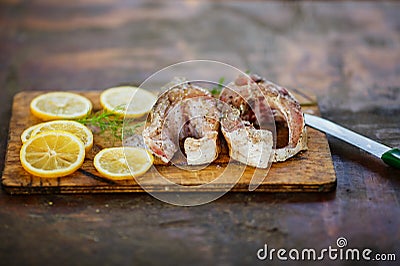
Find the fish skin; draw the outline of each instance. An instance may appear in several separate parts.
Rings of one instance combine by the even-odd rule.
[[[184,148],[189,166],[210,163],[217,158],[220,150],[218,141],[219,121],[219,112],[217,108],[217,99],[214,98],[209,91],[184,81],[183,79],[178,79],[169,84],[170,87],[160,95],[148,117],[145,127],[142,134],[144,142],[154,155],[159,158],[165,163],[169,163],[180,147],[180,142],[184,141]]]
[[[307,149],[307,134],[303,115],[300,104],[288,90],[271,82],[257,75],[246,76],[241,74],[236,80],[228,84],[222,91],[219,99],[224,102],[237,109],[238,117],[245,122],[243,125],[250,130],[272,130],[267,126],[271,124],[272,117],[275,119],[285,120],[288,126],[289,132],[288,145],[282,148],[276,148],[272,149],[272,161],[277,162],[284,161],[298,153],[299,151]],[[230,119],[221,124],[221,128],[224,135],[227,139],[228,145],[230,149],[235,149],[232,145],[235,140],[228,140],[227,133],[237,126],[237,120]],[[269,139],[265,139],[263,145],[267,145]],[[271,107],[272,112],[268,115],[264,115],[269,112]],[[235,151],[230,151],[230,153],[235,153]],[[255,162],[250,163],[254,166]]]
[[[250,77],[242,75],[222,89],[219,100],[213,97],[209,91],[184,81],[184,79],[177,79],[170,83],[166,91],[161,94],[149,115],[142,135],[145,144],[163,163],[169,163],[174,155],[179,149],[179,144],[182,140],[187,159],[188,165],[198,165],[212,162],[217,158],[220,151],[218,132],[220,127],[228,145],[230,156],[235,160],[254,167],[267,168],[270,162],[284,161],[301,151],[307,149],[307,134],[303,115],[300,104],[288,90],[256,75]],[[287,146],[282,148],[274,148],[273,144],[272,127],[276,120],[284,120],[288,123],[289,137]],[[270,110],[270,106],[273,112],[266,115]]]

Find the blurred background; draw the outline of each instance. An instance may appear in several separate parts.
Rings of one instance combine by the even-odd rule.
[[[399,146],[400,126],[400,2],[334,1],[183,1],[76,0],[66,1],[38,0],[0,0],[0,152],[0,170],[3,169],[12,99],[17,92],[27,90],[101,90],[121,84],[139,85],[155,72],[174,63],[195,59],[217,60],[239,68],[257,73],[284,87],[305,90],[317,95],[322,116],[388,145]],[[196,261],[200,264],[251,265],[257,262],[255,253],[266,241],[275,247],[304,247],[325,248],[344,235],[353,246],[366,247],[383,252],[398,252],[400,235],[399,217],[400,185],[397,172],[356,148],[330,137],[329,141],[338,182],[337,190],[331,193],[299,194],[233,193],[210,204],[190,209],[166,205],[146,195],[82,195],[10,196],[0,191],[0,258],[10,265],[20,262],[42,265],[63,263],[130,265],[137,260],[146,265],[166,262],[164,256],[174,255],[171,259],[186,265]]]
[[[337,108],[358,111],[383,105],[393,108],[399,108],[400,98],[400,28],[399,3],[393,2],[380,3],[362,2],[269,2],[251,1],[247,2],[233,1],[136,1],[112,0],[58,1],[44,0],[34,1],[2,0],[0,4],[0,79],[3,85],[1,89],[11,94],[21,90],[63,90],[102,89],[121,83],[133,83],[138,85],[156,71],[175,63],[193,59],[211,59],[230,64],[243,70],[250,70],[266,77],[274,82],[290,88],[304,88],[314,92],[320,97],[320,105],[323,110]]]

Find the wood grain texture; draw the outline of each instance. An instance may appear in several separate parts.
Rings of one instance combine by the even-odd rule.
[[[31,100],[42,92],[23,92],[16,95],[14,99],[10,127],[9,139],[5,165],[2,180],[3,188],[8,192],[14,194],[43,193],[97,193],[120,192],[144,192],[142,188],[135,180],[115,181],[108,180],[100,176],[93,166],[93,157],[101,149],[111,145],[109,141],[105,141],[101,135],[95,134],[94,147],[87,157],[81,169],[69,176],[55,179],[46,179],[33,176],[27,173],[22,167],[19,160],[19,152],[21,145],[20,136],[24,129],[41,121],[32,115],[29,110],[29,104]],[[309,150],[301,153],[283,163],[274,163],[268,173],[259,169],[262,175],[267,177],[255,191],[262,192],[325,192],[333,190],[336,185],[336,179],[326,135],[308,127],[308,142]],[[233,163],[229,169],[229,174],[208,186],[200,186],[212,181],[220,176],[225,171],[229,158],[223,152],[216,161],[202,170],[194,172],[183,170],[171,165],[156,165],[148,172],[140,177],[139,182],[145,182],[147,191],[154,192],[173,191],[173,187],[154,178],[160,174],[174,183],[181,185],[179,191],[197,192],[202,191],[219,191],[231,188],[234,176],[239,178],[231,191],[249,191],[248,187],[255,170],[254,168]],[[299,91],[295,91],[296,96],[302,104],[304,111],[318,114],[315,97]],[[99,97],[100,91],[77,92],[90,99],[94,105],[94,110],[100,110]],[[113,146],[119,144],[114,142]]]
[[[13,96],[23,90],[98,90],[121,84],[139,85],[156,71],[177,62],[193,59],[210,59],[224,62],[245,70],[250,69],[287,88],[307,88],[317,95],[321,116],[389,146],[400,147],[400,2],[390,1],[195,1],[93,0],[67,1],[39,0],[35,1],[3,0],[0,4],[0,59],[0,141],[0,172],[4,167]],[[313,248],[320,250],[335,245],[338,236],[346,237],[349,248],[371,248],[374,252],[393,253],[400,259],[400,170],[392,169],[373,156],[340,140],[328,136],[337,182],[336,190],[328,193],[229,193],[215,201],[196,207],[173,206],[144,193],[11,195],[0,189],[0,257],[2,265],[270,265],[280,265],[279,260],[260,261],[255,254],[266,243],[269,248]],[[330,261],[326,258],[322,263],[328,265],[345,264],[365,265],[362,261]],[[284,265],[300,265],[308,262],[288,261]],[[387,265],[376,261],[370,265]]]

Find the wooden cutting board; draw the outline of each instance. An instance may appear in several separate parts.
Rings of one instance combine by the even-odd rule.
[[[144,192],[142,188],[134,179],[125,181],[112,181],[102,178],[93,167],[93,158],[96,153],[103,148],[111,145],[112,141],[104,141],[104,136],[95,134],[93,151],[87,157],[81,169],[69,176],[55,179],[46,179],[33,176],[26,172],[22,167],[19,160],[19,152],[22,145],[20,136],[24,129],[41,121],[29,113],[29,106],[31,99],[44,92],[21,92],[14,97],[5,165],[1,181],[4,189],[11,194],[64,193],[103,193],[126,192]],[[274,163],[263,181],[255,191],[260,192],[327,192],[333,190],[336,186],[336,179],[329,147],[325,134],[308,127],[308,145],[309,149],[282,163]],[[157,172],[161,173],[171,181],[181,185],[180,191],[192,191],[195,185],[197,191],[220,191],[231,187],[231,182],[223,179],[204,187],[197,187],[202,184],[211,182],[223,172],[229,159],[226,154],[222,154],[216,161],[204,169],[195,172],[183,170],[171,165],[157,165],[140,178],[146,182],[146,190],[154,192],[171,191],[169,184],[154,178]],[[231,190],[238,192],[249,192],[248,188],[255,169],[251,167],[244,167],[237,163],[237,171],[233,170],[232,175],[241,174],[240,178]],[[293,91],[296,97],[302,105],[303,111],[318,115],[319,113],[315,97],[303,91]],[[100,110],[99,97],[100,91],[86,91],[78,93],[88,98],[93,102],[94,110]],[[112,146],[119,145],[117,140]]]

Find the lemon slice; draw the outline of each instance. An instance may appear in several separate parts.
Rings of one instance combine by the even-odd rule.
[[[133,177],[137,177],[144,174],[149,170],[153,163],[154,157],[146,150],[141,148],[131,147],[116,147],[112,148],[107,148],[102,150],[95,156],[94,161],[94,165],[98,172],[104,177],[113,180],[119,180],[132,179]]]
[[[93,145],[93,135],[90,129],[80,123],[75,121],[65,120],[54,120],[56,121],[51,121],[43,123],[36,125],[31,134],[31,138],[32,137],[44,132],[58,130],[69,132],[76,136],[84,143],[86,152],[89,152]]]
[[[144,115],[149,112],[156,101],[156,96],[149,92],[140,88],[129,86],[124,86],[120,87],[116,87],[105,90],[100,96],[100,102],[103,108],[110,112],[112,112],[119,115],[123,115],[128,118],[135,118],[140,117]]]
[[[49,92],[41,95],[33,99],[30,105],[30,107],[32,114],[41,119],[46,121],[50,120],[63,119],[74,119],[81,118],[85,116],[91,111],[92,107],[92,103],[86,98],[80,95],[74,93],[66,92]]]
[[[22,147],[20,151],[20,160],[24,169],[31,174],[36,176],[48,178],[53,178],[65,176],[71,174],[82,166],[85,156],[85,147],[81,140],[76,136],[68,132],[60,131],[49,131],[30,138]]]
[[[20,137],[22,142],[23,143],[24,143],[32,136],[32,132],[36,129],[36,127],[40,125],[39,123],[38,125],[34,125],[24,130]]]

